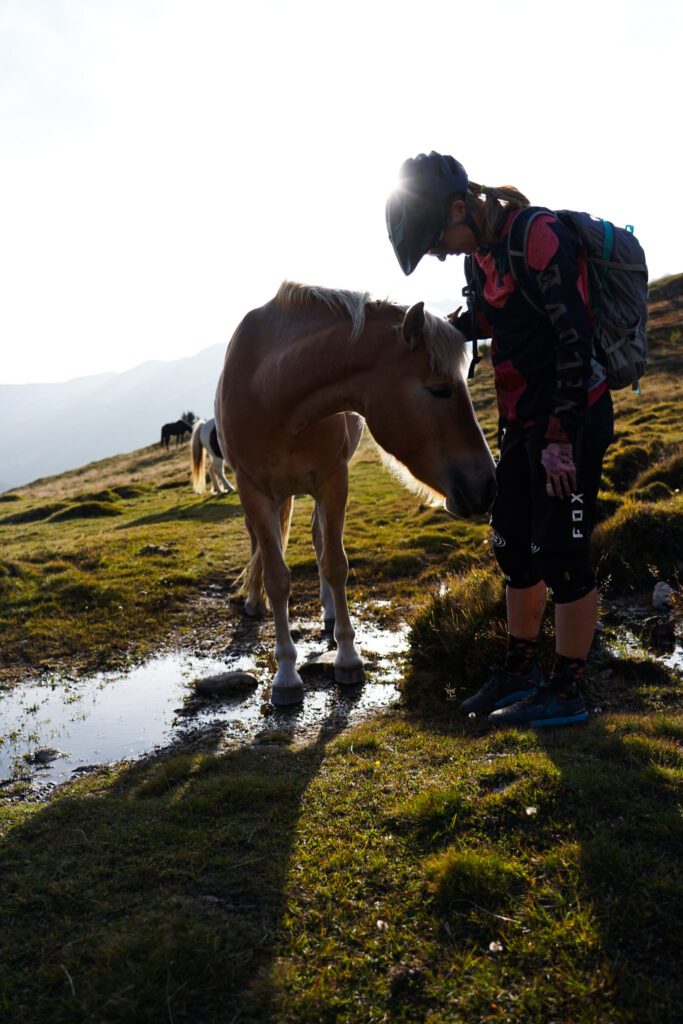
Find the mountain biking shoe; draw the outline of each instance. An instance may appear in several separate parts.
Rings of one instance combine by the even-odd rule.
[[[526,697],[533,697],[544,682],[540,667],[534,662],[528,672],[521,675],[510,674],[502,667],[492,668],[490,677],[477,692],[461,703],[460,709],[463,714],[488,714],[493,711],[518,702]]]
[[[489,722],[494,725],[506,726],[513,725],[530,725],[534,727],[559,726],[586,721],[588,715],[583,698],[578,691],[572,696],[561,696],[549,687],[542,686],[535,695],[494,711],[488,717]]]

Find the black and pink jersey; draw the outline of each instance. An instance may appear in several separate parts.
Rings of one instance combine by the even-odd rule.
[[[501,423],[543,424],[547,441],[573,441],[587,411],[606,390],[605,369],[595,358],[592,349],[592,316],[588,303],[588,284],[585,252],[579,239],[551,214],[537,216],[530,227],[523,267],[516,268],[517,283],[509,266],[508,233],[514,229],[514,239],[525,237],[522,220],[528,213],[524,210],[509,214],[500,242],[490,249],[477,249],[469,263],[469,275],[476,294],[477,337],[492,338],[491,353]],[[473,337],[470,311],[459,318],[456,324],[469,339]],[[527,294],[544,313],[535,310],[522,292]]]

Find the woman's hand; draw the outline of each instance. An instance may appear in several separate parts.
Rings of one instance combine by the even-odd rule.
[[[541,454],[541,461],[546,473],[546,491],[551,496],[561,498],[569,498],[572,492],[576,490],[576,467],[574,461],[571,443],[555,443],[548,444]]]

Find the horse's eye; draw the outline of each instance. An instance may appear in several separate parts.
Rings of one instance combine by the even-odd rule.
[[[452,393],[451,387],[447,384],[443,383],[432,386],[428,386],[427,389],[433,397],[441,399],[447,399],[451,397]]]

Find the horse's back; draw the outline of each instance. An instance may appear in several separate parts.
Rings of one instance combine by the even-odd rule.
[[[266,361],[272,357],[287,325],[286,318],[283,320],[281,308],[276,304],[274,299],[262,306],[255,308],[246,313],[236,328],[227,346],[224,364],[227,371],[224,375],[225,383],[239,381],[239,374],[252,374]]]

